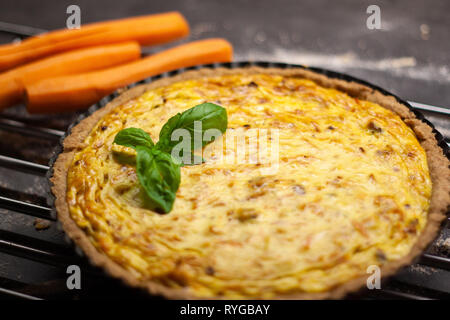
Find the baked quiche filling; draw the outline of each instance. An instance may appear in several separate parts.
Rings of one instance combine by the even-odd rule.
[[[425,153],[411,129],[394,113],[374,103],[355,99],[340,91],[322,87],[309,80],[293,77],[263,74],[249,75],[227,75],[182,81],[148,91],[141,96],[116,108],[100,120],[76,152],[68,172],[67,197],[71,217],[85,232],[94,246],[141,281],[151,280],[172,288],[183,288],[196,297],[265,298],[301,292],[323,292],[356,278],[367,275],[367,267],[400,259],[408,254],[427,223],[427,215],[431,194],[431,182]],[[181,167],[181,182],[172,211],[166,214],[155,213],[144,206],[142,189],[138,181],[131,148],[114,145],[112,140],[120,130],[130,127],[142,128],[157,142],[160,128],[171,116],[204,102],[214,102],[226,108],[228,116],[228,128],[224,135],[203,149],[206,163]],[[235,156],[240,143],[226,144],[227,137],[243,135],[250,129],[277,129],[277,169],[265,170],[270,164],[257,157],[251,161],[223,161]],[[258,150],[266,147],[260,142]],[[254,155],[251,149],[247,157]]]

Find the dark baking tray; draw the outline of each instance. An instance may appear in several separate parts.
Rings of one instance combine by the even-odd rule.
[[[49,162],[49,170],[46,175],[48,183],[48,194],[47,201],[52,210],[52,216],[56,219],[56,211],[54,205],[54,197],[51,191],[51,184],[49,179],[53,176],[53,165],[59,155],[63,150],[63,141],[71,132],[73,127],[81,121],[91,115],[96,111],[100,109],[120,95],[120,92],[124,89],[129,89],[142,84],[148,84],[156,80],[177,75],[190,70],[198,70],[204,68],[214,69],[217,68],[226,68],[230,69],[250,67],[275,68],[287,69],[288,68],[298,68],[307,70],[333,78],[361,84],[378,91],[385,95],[392,96],[400,103],[408,107],[415,115],[419,119],[432,128],[435,137],[445,156],[450,160],[450,149],[442,134],[435,129],[434,125],[425,118],[423,114],[415,109],[406,101],[386,90],[369,82],[359,79],[349,75],[325,69],[295,64],[259,61],[240,61],[242,62],[220,63],[198,65],[191,67],[178,69],[147,78],[124,87],[105,97],[82,113],[70,125],[65,133],[61,138]],[[74,246],[75,250],[80,256],[85,256],[82,251],[67,235],[65,238],[70,244]],[[387,279],[383,277],[383,282]],[[447,216],[450,214],[447,211]]]

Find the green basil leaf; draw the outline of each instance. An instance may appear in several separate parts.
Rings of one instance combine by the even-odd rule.
[[[195,150],[198,147],[203,147],[207,144],[213,141],[203,141],[203,133],[209,129],[216,129],[223,133],[226,131],[227,125],[227,114],[226,109],[218,105],[211,103],[203,103],[176,115],[169,119],[160,131],[159,140],[156,147],[164,151],[170,153],[173,147],[177,145],[180,141],[172,141],[172,133],[178,129],[186,129],[190,133],[191,151]],[[195,126],[196,121],[201,122],[201,132]],[[195,143],[195,138],[199,138],[202,140]]]
[[[129,147],[136,149],[139,146],[143,146],[148,148],[152,148],[154,144],[149,134],[143,130],[138,128],[130,128],[132,127],[121,130],[114,138],[114,143],[124,146]]]
[[[146,193],[148,206],[153,210],[160,211],[166,213],[171,211],[180,182],[180,166],[174,163],[171,155],[154,148],[151,149],[144,146],[136,146],[137,156],[136,160],[137,166],[137,173],[139,181]]]

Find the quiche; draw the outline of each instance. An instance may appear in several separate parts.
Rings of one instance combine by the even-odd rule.
[[[58,217],[67,233],[95,265],[103,267],[110,275],[123,279],[129,284],[169,298],[279,299],[310,299],[339,298],[366,285],[369,266],[378,266],[383,277],[412,262],[435,236],[449,204],[449,163],[437,143],[431,128],[393,97],[358,83],[335,79],[301,68],[286,69],[250,67],[232,69],[220,68],[195,70],[135,87],[125,92],[72,128],[53,167],[52,186]],[[202,150],[206,162],[181,168],[181,183],[171,212],[163,214],[146,209],[135,168],[130,162],[121,161],[119,155],[133,158],[133,149],[113,144],[114,137],[120,130],[131,127],[143,129],[156,142],[162,125],[172,116],[203,102],[213,102],[227,109],[228,127],[222,136]],[[267,133],[267,143],[257,142],[258,151],[252,149],[252,129]],[[237,162],[238,149],[248,143],[248,152]],[[275,157],[267,158],[268,150],[276,151]]]

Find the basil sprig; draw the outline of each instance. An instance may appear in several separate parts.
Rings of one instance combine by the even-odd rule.
[[[214,140],[214,138],[209,141],[203,141],[203,135],[206,130],[213,129],[219,130],[222,134],[226,131],[227,125],[227,116],[226,109],[213,103],[203,103],[176,115],[169,119],[160,131],[159,140],[155,146],[149,134],[143,130],[138,128],[127,128],[122,130],[115,136],[114,143],[135,149],[137,154],[136,159],[137,175],[140,183],[146,195],[146,204],[150,209],[167,213],[171,211],[175,200],[176,194],[180,184],[180,166],[190,164],[182,161],[187,158],[180,155],[172,156],[171,153],[174,148],[180,142],[172,140],[172,134],[178,129],[186,129],[190,134],[190,151],[189,160],[195,159],[194,163],[198,163],[198,156],[193,154],[193,150],[204,146]],[[197,125],[200,121],[201,126]],[[200,137],[200,141],[196,140]]]

